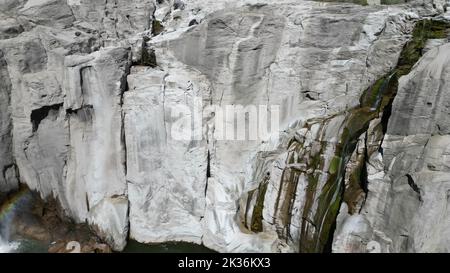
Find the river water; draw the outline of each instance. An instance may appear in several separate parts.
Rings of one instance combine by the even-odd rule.
[[[127,245],[123,252],[124,253],[212,253],[215,252],[203,246],[189,243],[173,243],[151,244],[144,244],[137,242],[133,240],[130,240]],[[38,241],[26,239],[21,240],[13,242],[7,242],[4,240],[0,239],[0,253],[47,253],[48,245]]]
[[[151,244],[153,245],[139,243],[133,240],[130,240],[127,245],[123,252],[126,253],[214,253],[214,251],[205,247],[205,246],[190,243],[176,242],[178,243],[173,243]]]
[[[17,242],[8,242],[2,238],[0,236],[0,253],[6,253],[13,252],[18,249],[19,245]]]
[[[0,253],[47,253],[48,247],[48,245],[44,243],[35,240],[25,239],[18,239],[18,240],[11,242],[0,241]]]

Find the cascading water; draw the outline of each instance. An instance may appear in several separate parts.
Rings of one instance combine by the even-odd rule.
[[[9,237],[10,233],[11,216],[5,216],[0,222],[0,253],[6,253],[13,252],[19,247],[19,243],[15,242],[11,242],[9,241],[10,235]]]

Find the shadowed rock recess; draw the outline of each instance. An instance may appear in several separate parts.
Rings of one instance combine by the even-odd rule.
[[[115,251],[123,251],[128,241],[144,243],[190,242],[221,252],[450,252],[450,10],[450,2],[444,0],[406,1],[353,0],[345,1],[238,0],[6,0],[0,2],[0,196],[19,190],[23,184],[51,203],[60,216],[89,228]],[[211,105],[224,107],[228,105],[279,107],[279,130],[263,140],[221,140],[216,137],[218,112],[209,110]],[[181,141],[173,136],[173,128],[183,117],[172,115],[171,110],[181,105],[194,111],[193,117],[202,124],[194,141]]]

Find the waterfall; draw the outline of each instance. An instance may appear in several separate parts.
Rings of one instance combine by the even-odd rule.
[[[0,219],[0,253],[7,253],[12,252],[18,248],[19,244],[16,242],[10,242],[9,239],[10,231],[10,227],[12,219],[11,215],[7,215]]]
[[[18,248],[19,244],[20,243],[15,242],[11,242],[5,241],[0,235],[0,253],[8,253],[13,252]]]

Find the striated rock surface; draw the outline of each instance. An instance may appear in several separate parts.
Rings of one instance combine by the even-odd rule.
[[[145,29],[150,25],[153,5],[141,2],[146,8],[139,9],[132,24],[117,23],[115,32],[123,36],[104,36],[101,27],[91,22],[104,17],[93,14],[90,9],[115,11],[118,7],[111,3],[106,9],[104,1],[91,2],[85,6],[79,1],[75,7],[64,1],[7,1],[1,11],[11,11],[0,17],[11,24],[2,31],[1,50],[2,91],[2,149],[3,184],[2,191],[15,186],[20,173],[20,181],[40,193],[43,198],[56,197],[66,214],[79,222],[87,222],[97,230],[99,235],[115,249],[120,250],[125,246],[128,232],[128,203],[125,176],[125,149],[123,140],[122,95],[126,88],[126,79],[131,63],[131,51],[127,42],[123,42],[119,39]],[[126,1],[122,1],[121,7],[139,8]],[[116,38],[114,47],[100,47]],[[104,26],[111,30],[111,25]]]
[[[129,90],[125,94],[124,102],[125,126],[125,137],[127,148],[127,171],[128,193],[130,205],[130,236],[141,242],[186,241],[200,244],[203,232],[201,221],[204,215],[205,205],[205,194],[207,183],[207,146],[205,140],[189,141],[178,141],[173,138],[170,128],[178,119],[183,117],[172,115],[170,109],[180,104],[193,109],[195,94],[207,93],[206,79],[197,72],[179,65],[180,67],[168,68],[164,71],[141,66],[133,67],[128,79]]]
[[[206,246],[223,251],[297,251],[301,223],[288,224],[289,219],[275,219],[279,213],[287,214],[292,200],[289,196],[297,187],[293,184],[285,197],[279,190],[290,141],[309,119],[318,116],[317,125],[336,115],[327,135],[323,136],[314,128],[310,141],[330,142],[330,150],[323,154],[334,154],[336,134],[340,134],[340,126],[346,118],[345,110],[357,106],[362,93],[372,82],[395,66],[396,59],[407,39],[404,34],[412,25],[414,14],[395,9],[390,11],[372,7],[362,9],[358,6],[345,5],[324,7],[311,1],[295,5],[251,6],[236,7],[211,13],[199,24],[184,31],[179,30],[160,34],[146,44],[155,54],[158,66],[146,81],[142,80],[141,72],[129,77],[130,90],[126,94],[126,98],[139,96],[141,103],[152,98],[151,108],[164,107],[163,102],[170,104],[175,99],[188,101],[196,96],[209,105],[224,106],[229,105],[260,106],[280,105],[280,128],[282,132],[280,138],[259,138],[252,141],[239,140],[236,136],[226,140],[219,134],[226,133],[226,128],[217,128],[217,123],[209,123],[201,132],[203,141],[190,143],[188,149],[166,165],[159,154],[147,164],[161,167],[156,171],[142,170],[146,177],[151,177],[168,172],[174,174],[178,168],[191,171],[192,167],[186,168],[185,155],[190,160],[198,161],[200,173],[188,177],[200,177],[194,182],[198,188],[205,189],[206,205],[202,212],[182,204],[182,208],[203,221],[203,242]],[[169,216],[167,221],[174,221],[175,212],[168,213],[165,208],[154,212],[152,195],[160,188],[173,187],[178,189],[187,185],[184,181],[165,174],[153,184],[141,179],[148,188],[147,203],[130,196],[130,209],[131,236],[142,241],[133,231],[133,221],[141,222],[149,212],[160,219]],[[165,123],[159,121],[149,130],[159,132],[155,142],[165,142]],[[184,236],[195,230],[188,226],[179,227],[175,225],[172,230]],[[292,218],[302,222],[302,208],[304,200],[299,199],[298,210]],[[201,197],[184,192],[186,200],[197,201]],[[305,178],[298,188],[300,192],[307,187]],[[311,152],[312,157],[321,150],[317,147]],[[149,227],[159,225],[160,221],[145,225]],[[143,238],[155,234],[152,228]],[[264,207],[264,212],[257,212],[258,206]],[[131,179],[129,189],[136,187]],[[178,95],[172,99],[174,87]],[[345,77],[347,82],[340,81],[338,77]],[[288,244],[282,242],[291,235]],[[179,81],[172,84],[172,76]],[[128,166],[136,164],[128,159]],[[209,172],[201,169],[209,165]],[[173,22],[162,22],[170,27]],[[258,195],[257,188],[265,191]],[[138,143],[148,138],[144,135]],[[323,176],[322,183],[326,183],[327,178]],[[135,88],[135,82],[143,82]],[[133,135],[131,143],[137,142]],[[186,72],[190,76],[183,79]],[[198,153],[198,145],[203,146]],[[305,171],[314,171],[315,167]],[[147,86],[147,91],[140,90]]]
[[[443,43],[428,50],[414,67],[411,72],[399,79],[398,92],[393,103],[384,140],[378,140],[379,149],[370,156],[367,165],[367,178],[368,194],[359,212],[349,216],[342,210],[332,250],[342,252],[362,252],[375,250],[382,252],[449,252],[448,232],[449,228],[448,213],[448,144],[448,105],[446,93],[450,90],[448,85],[450,52],[450,43]],[[442,28],[435,28],[433,35],[447,37],[449,26]],[[439,29],[445,30],[439,34]]]
[[[12,88],[6,61],[4,57],[4,53],[0,50],[0,74],[2,80],[0,84],[0,155],[1,153],[0,162],[0,167],[2,170],[2,174],[0,177],[0,194],[9,192],[18,188],[17,169],[14,163],[12,147],[12,125],[10,108],[11,96],[11,88]]]
[[[317,1],[157,0],[94,0],[8,0],[0,3],[0,166],[0,193],[11,191],[23,182],[46,199],[55,198],[65,214],[79,223],[87,223],[115,250],[123,250],[128,238],[145,243],[176,241],[194,242],[222,252],[321,252],[325,251],[364,252],[376,242],[381,251],[448,251],[448,190],[446,186],[449,105],[446,99],[449,49],[444,1],[413,1],[400,5],[394,1],[343,3],[324,3]],[[436,221],[437,225],[424,227],[424,221]],[[428,23],[431,17],[439,18],[439,23]]]

